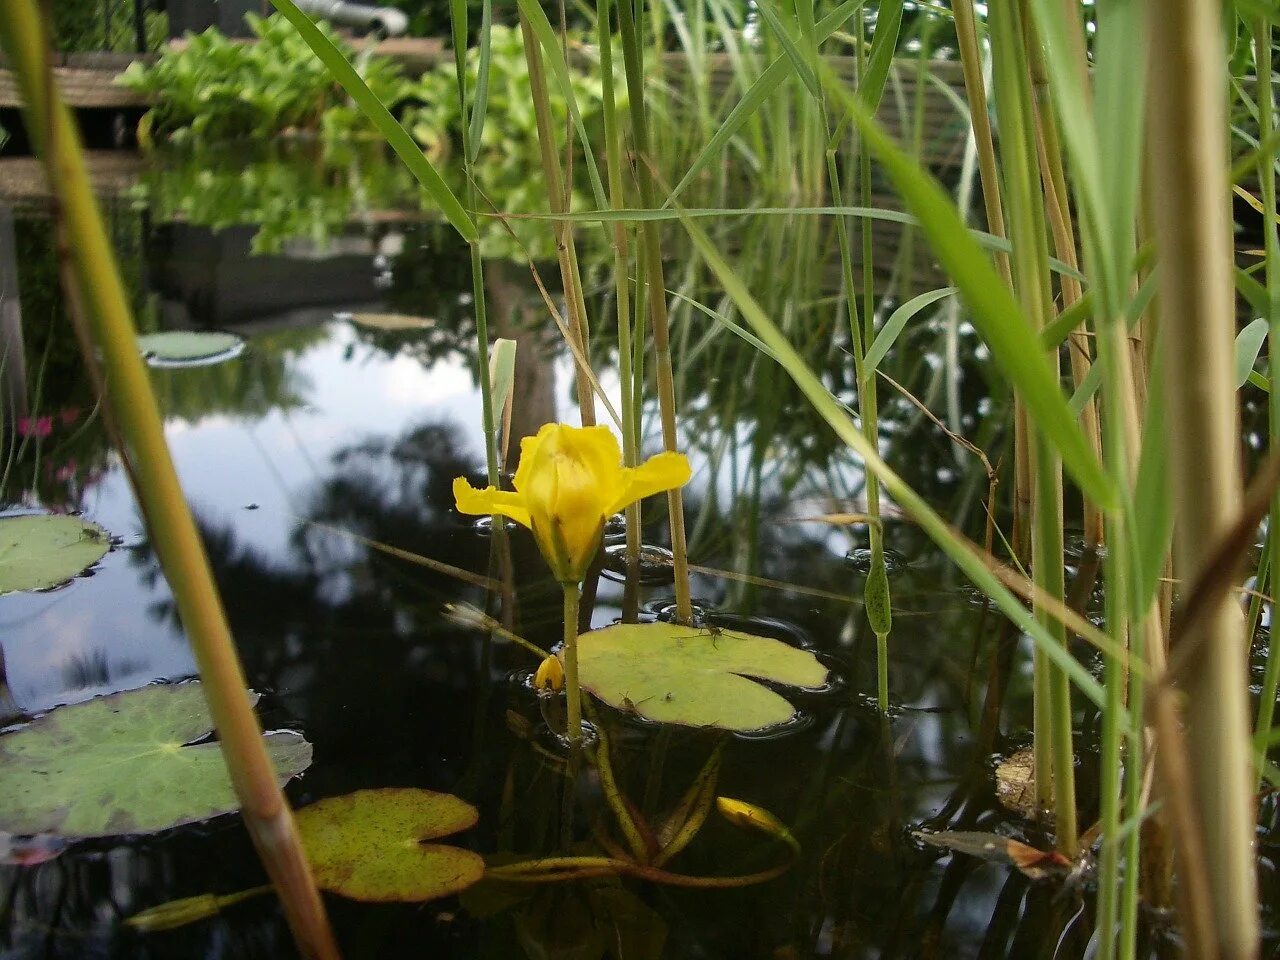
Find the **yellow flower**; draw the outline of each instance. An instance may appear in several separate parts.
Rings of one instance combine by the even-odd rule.
[[[577,584],[582,580],[600,545],[605,520],[625,507],[649,495],[683,486],[692,476],[688,460],[682,453],[661,452],[634,469],[622,466],[619,445],[609,428],[601,426],[579,428],[561,424],[546,424],[535,436],[522,439],[520,464],[514,479],[514,493],[490,487],[477,491],[462,478],[455,478],[453,489],[458,510],[468,514],[505,516],[531,529],[543,554],[560,582]]]

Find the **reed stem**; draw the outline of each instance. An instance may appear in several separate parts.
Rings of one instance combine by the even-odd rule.
[[[629,242],[626,224],[618,220],[612,227],[615,303],[618,331],[619,375],[623,458],[626,466],[633,467],[639,463],[638,424],[638,401],[632,361],[633,345],[629,270]],[[622,160],[622,132],[618,122],[614,78],[611,21],[611,0],[597,0],[597,40],[599,49],[603,107],[606,171],[610,203],[615,210],[626,207]],[[637,502],[626,507],[626,583],[622,610],[624,622],[634,622],[638,615],[638,586],[641,539],[641,504]]]
[[[294,824],[263,742],[261,728],[246,695],[246,681],[197,528],[176,475],[149,377],[136,345],[136,334],[115,257],[93,195],[75,122],[57,91],[41,16],[33,0],[5,0],[0,6],[0,36],[23,91],[28,130],[41,158],[63,219],[79,298],[84,303],[110,387],[106,397],[127,445],[150,538],[175,598],[183,627],[190,641],[222,751],[249,832],[280,898],[293,936],[303,957],[327,960],[340,955]]]
[[[543,174],[546,184],[551,212],[556,215],[568,214],[571,184],[566,183],[557,152],[555,127],[553,123],[541,47],[523,11],[519,16],[525,56],[529,72],[530,94],[534,110]],[[587,315],[576,251],[572,223],[557,219],[553,225],[556,241],[556,249],[569,319],[569,331],[582,358],[582,363],[575,363],[575,381],[582,426],[596,425],[595,400],[589,372],[581,365],[590,362]]]
[[[1223,40],[1220,7],[1203,0],[1167,0],[1147,3],[1150,50],[1160,51],[1160,77],[1148,89],[1150,149],[1155,235],[1160,252],[1159,285],[1167,422],[1178,426],[1169,433],[1176,520],[1175,551],[1178,574],[1192,583],[1200,576],[1209,551],[1231,528],[1241,506],[1241,472],[1237,439],[1239,426],[1233,377],[1235,316],[1229,215]],[[1250,743],[1247,719],[1246,649],[1241,612],[1225,590],[1183,640],[1193,650],[1187,673],[1187,740],[1191,763],[1191,790],[1203,836],[1217,946],[1224,960],[1253,960],[1259,950]]]
[[[675,452],[678,446],[677,412],[671,354],[666,292],[660,242],[656,223],[647,220],[640,224],[641,243],[647,303],[654,344],[655,370],[664,450]],[[637,24],[637,12],[630,0],[621,0],[618,7],[631,119],[635,169],[642,205],[645,209],[657,209],[656,188],[645,98],[645,79],[642,47]],[[674,570],[677,620],[687,623],[693,620],[682,491],[678,488],[667,492]]]

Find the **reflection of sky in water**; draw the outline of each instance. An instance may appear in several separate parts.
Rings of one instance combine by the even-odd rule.
[[[326,338],[289,358],[301,384],[309,384],[300,409],[273,409],[260,419],[217,413],[191,422],[172,418],[165,429],[182,483],[201,523],[232,535],[238,547],[281,567],[291,564],[290,541],[309,494],[329,470],[332,456],[344,446],[371,436],[396,436],[407,425],[428,422],[452,426],[462,442],[461,456],[479,465],[483,458],[479,417],[479,394],[465,360],[451,353],[428,366],[408,355],[391,355],[359,340],[348,322],[329,322]],[[170,599],[163,580],[144,581],[150,563],[131,563],[130,545],[140,541],[141,528],[125,476],[116,468],[86,493],[85,514],[127,542],[104,560],[95,574],[54,593],[10,596],[0,601],[0,620],[7,673],[18,705],[30,711],[194,672],[192,656],[172,623],[152,609]],[[554,362],[557,416],[578,423],[577,406],[570,401],[571,360],[562,353]],[[603,581],[595,621],[608,624],[619,612],[621,588]],[[828,537],[826,546],[837,555],[848,547],[842,532],[814,529],[803,533]],[[615,409],[620,405],[615,372],[607,371],[600,380]],[[658,447],[656,409],[650,411],[646,450]],[[731,470],[721,469],[716,479],[722,498],[731,496]],[[746,470],[749,444],[737,450],[739,474]],[[690,486],[696,497],[707,478],[704,471]],[[163,376],[182,377],[179,369]],[[600,421],[609,422],[602,405]]]
[[[233,534],[238,544],[277,564],[286,564],[299,501],[316,482],[338,448],[369,435],[395,434],[409,423],[428,421],[454,424],[466,443],[462,455],[481,461],[478,393],[463,359],[454,356],[436,361],[429,369],[408,356],[393,356],[358,342],[347,323],[330,323],[328,338],[293,358],[302,380],[313,385],[304,408],[290,412],[274,410],[261,419],[242,419],[220,414],[193,422],[169,421],[166,432],[183,487],[200,521]],[[141,528],[125,475],[115,468],[86,493],[85,515],[127,542],[104,558],[95,574],[49,593],[11,595],[0,600],[0,627],[7,673],[17,705],[30,712],[159,679],[191,675],[195,669],[191,654],[174,627],[148,610],[170,596],[163,582],[143,583],[141,565],[131,565],[129,545],[140,540]]]

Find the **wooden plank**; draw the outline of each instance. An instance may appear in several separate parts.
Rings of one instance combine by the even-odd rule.
[[[42,165],[35,157],[0,158],[0,206],[10,206],[27,210],[39,210],[48,206],[52,199]],[[145,160],[140,154],[123,151],[88,151],[86,156],[91,184],[95,193],[100,196],[113,196],[121,194],[138,182]]]
[[[119,70],[114,66],[106,70],[77,67],[54,67],[54,73],[66,104],[75,109],[113,109],[144,108],[148,103],[142,94],[117,85],[113,81]],[[0,107],[13,108],[20,107],[23,103],[16,75],[11,71],[3,68],[0,72]]]

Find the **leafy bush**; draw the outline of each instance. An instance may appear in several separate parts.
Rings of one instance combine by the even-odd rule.
[[[520,29],[495,24],[492,29],[490,82],[485,125],[474,170],[482,211],[491,203],[498,211],[517,214],[548,211],[548,197],[542,172],[535,117]],[[461,190],[461,120],[453,62],[447,62],[426,73],[414,87],[403,120],[412,134],[428,153],[439,158],[456,154],[454,190]],[[521,240],[515,243],[501,224],[492,224],[485,233],[484,254],[524,260],[526,247],[536,260],[551,253],[551,229],[545,222],[511,221],[511,228]],[[574,97],[593,142],[600,142],[603,112],[602,84],[598,76],[571,69]],[[591,208],[584,162],[575,162],[574,209]],[[554,79],[549,77],[551,108],[557,131],[564,131],[568,110]],[[479,73],[479,50],[473,46],[467,53],[468,89],[475,90]],[[618,75],[619,113],[625,117],[626,108],[624,79]]]
[[[201,141],[270,136],[287,131],[322,131],[330,135],[357,135],[374,131],[288,22],[278,17],[261,18],[251,15],[246,18],[258,42],[246,43],[231,39],[212,28],[198,35],[188,35],[185,47],[164,53],[152,66],[135,63],[118,79],[121,84],[149,96],[154,103],[142,126],[142,136]],[[370,88],[390,107],[400,102],[410,88],[392,63],[371,57],[361,71]],[[326,24],[320,26],[350,56],[352,51],[341,43]]]

